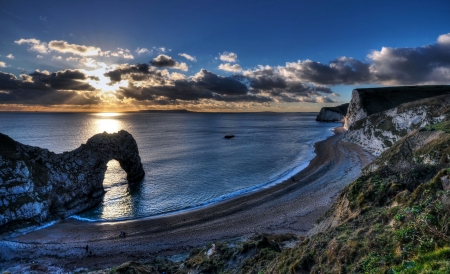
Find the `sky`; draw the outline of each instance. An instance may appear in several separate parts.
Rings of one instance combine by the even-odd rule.
[[[322,106],[333,106],[349,102],[354,88],[400,85],[450,84],[450,0],[373,1],[292,0],[276,1],[215,0],[145,1],[44,1],[0,0],[0,111],[73,111],[104,112],[152,109],[183,109],[212,112],[233,111],[237,112],[258,111],[319,111]]]

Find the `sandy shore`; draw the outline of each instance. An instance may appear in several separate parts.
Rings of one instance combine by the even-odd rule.
[[[292,233],[303,236],[312,228],[314,221],[324,213],[332,205],[341,189],[359,176],[361,168],[374,158],[357,145],[341,141],[343,134],[342,128],[337,128],[334,136],[315,144],[316,155],[307,168],[297,174],[294,181],[288,180],[276,186],[207,207],[176,215],[151,219],[142,219],[120,222],[89,223],[70,219],[46,228],[0,242],[0,260],[5,267],[20,263],[33,262],[43,263],[68,270],[72,270],[80,267],[95,268],[103,268],[120,264],[126,261],[144,259],[157,255],[172,255],[190,251],[194,247],[202,246],[212,241],[248,237],[256,233]],[[95,255],[88,257],[84,248],[87,244]],[[122,239],[118,236],[121,229],[127,233],[127,237]]]

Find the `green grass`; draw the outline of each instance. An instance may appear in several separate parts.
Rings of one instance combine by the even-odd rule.
[[[442,122],[426,126],[425,128],[428,130],[438,130],[443,131],[447,133],[450,133],[450,121],[444,121]]]

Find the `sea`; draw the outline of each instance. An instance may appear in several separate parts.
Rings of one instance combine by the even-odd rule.
[[[314,157],[314,143],[333,135],[332,129],[342,124],[315,122],[316,113],[202,113],[186,112],[182,113],[162,112],[124,113],[22,113],[0,112],[0,132],[24,144],[46,148],[56,153],[74,150],[95,134],[105,132],[112,133],[124,129],[133,135],[137,142],[141,159],[146,175],[140,184],[128,185],[126,175],[116,160],[111,160],[108,164],[103,184],[106,192],[102,202],[93,208],[71,217],[84,221],[112,221],[142,218],[151,218],[178,213],[210,205],[224,200],[272,186],[289,178],[306,167]],[[236,136],[230,140],[223,137],[230,134]]]

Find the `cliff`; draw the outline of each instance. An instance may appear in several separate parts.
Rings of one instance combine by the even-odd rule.
[[[351,99],[345,119],[344,128],[348,130],[357,121],[373,114],[385,111],[396,107],[404,103],[410,102],[430,97],[446,94],[450,94],[450,86],[446,85],[430,85],[428,86],[402,86],[396,87],[374,88],[357,89],[353,90]]]
[[[129,183],[135,183],[141,181],[145,174],[141,162],[137,145],[131,134],[123,130],[113,134],[104,133],[95,135],[77,149],[59,154],[54,153],[42,148],[25,145],[15,141],[6,135],[0,134],[0,213],[0,234],[14,229],[32,225],[38,225],[44,222],[60,218],[64,218],[87,209],[100,202],[104,193],[104,189],[102,185],[108,162],[113,159],[118,160],[121,166],[126,172]]]
[[[345,136],[344,141],[352,142],[360,145],[371,152],[376,155],[380,154],[399,140],[406,135],[416,129],[422,128],[428,125],[438,123],[450,119],[450,95],[447,94],[405,103],[391,109],[376,113],[368,116],[352,123]]]
[[[349,103],[348,103],[333,107],[323,107],[320,111],[316,118],[316,121],[334,122],[339,121],[343,121],[348,109]]]

